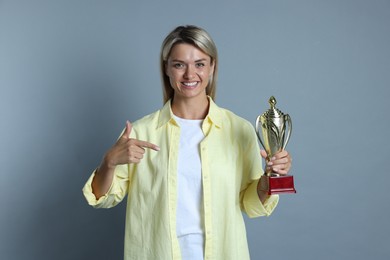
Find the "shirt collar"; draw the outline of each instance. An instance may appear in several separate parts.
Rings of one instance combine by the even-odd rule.
[[[215,104],[215,103],[209,95],[209,109],[208,114],[205,119],[206,121],[207,119],[214,124],[219,128],[222,126],[222,109]]]
[[[222,126],[222,110],[215,103],[210,96],[208,96],[209,102],[209,110],[207,115],[205,119],[214,124],[219,128]],[[157,128],[161,127],[170,121],[172,121],[175,125],[174,115],[171,108],[171,100],[172,99],[168,100],[160,111]]]

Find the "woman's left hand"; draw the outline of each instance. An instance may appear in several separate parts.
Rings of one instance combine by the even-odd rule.
[[[288,174],[289,170],[290,170],[291,166],[292,159],[290,155],[287,151],[283,150],[274,155],[272,158],[268,159],[266,151],[262,150],[261,151],[261,155],[266,161],[266,172],[268,173],[272,172],[277,174],[284,175]]]

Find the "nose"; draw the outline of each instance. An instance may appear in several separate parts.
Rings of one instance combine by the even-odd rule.
[[[195,75],[194,69],[192,65],[188,65],[186,68],[185,73],[184,75],[185,79],[193,79]]]

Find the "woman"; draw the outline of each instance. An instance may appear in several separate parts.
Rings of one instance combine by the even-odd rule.
[[[112,148],[107,151],[99,168],[93,173],[83,189],[84,194],[89,204],[98,208],[115,206],[128,194],[127,206],[124,259],[249,259],[249,255],[242,210],[250,217],[269,216],[274,209],[279,199],[277,195],[268,196],[262,187],[267,186],[266,178],[261,178],[263,173],[260,153],[265,158],[267,153],[260,151],[253,126],[247,121],[227,110],[219,107],[213,101],[215,93],[218,65],[217,50],[213,41],[206,31],[194,26],[180,26],[170,33],[163,42],[161,53],[161,72],[164,89],[164,105],[162,109],[133,123],[127,122],[125,130]],[[281,151],[267,162],[267,169],[282,174],[287,174],[291,166],[291,158],[287,151]]]

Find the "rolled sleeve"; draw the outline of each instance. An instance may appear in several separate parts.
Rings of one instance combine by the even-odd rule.
[[[82,190],[83,194],[89,205],[95,208],[110,208],[115,206],[123,200],[127,193],[129,180],[127,176],[128,176],[127,172],[127,165],[120,165],[116,167],[112,183],[107,193],[102,196],[97,200],[95,196],[92,189],[92,182],[97,170],[93,172],[87,181]]]
[[[279,195],[272,195],[262,204],[258,196],[257,190],[258,180],[257,180],[255,181],[254,181],[248,186],[243,195],[243,200],[242,202],[245,213],[251,218],[263,216],[267,216],[271,215],[273,211],[276,207],[278,203],[279,199]]]

